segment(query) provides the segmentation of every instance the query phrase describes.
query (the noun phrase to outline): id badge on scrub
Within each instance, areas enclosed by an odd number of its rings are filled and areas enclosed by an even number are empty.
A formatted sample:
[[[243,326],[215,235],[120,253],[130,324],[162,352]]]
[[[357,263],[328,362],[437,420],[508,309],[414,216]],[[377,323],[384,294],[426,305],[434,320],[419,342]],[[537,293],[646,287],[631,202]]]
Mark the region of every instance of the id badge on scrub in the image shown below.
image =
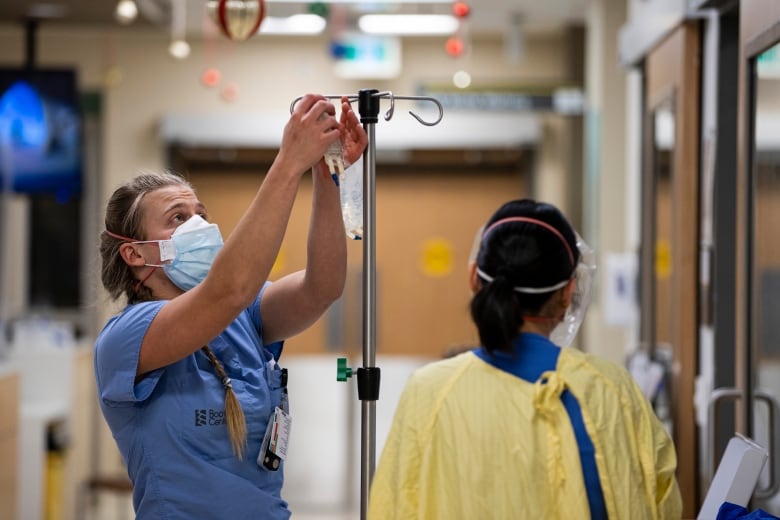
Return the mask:
[[[269,420],[257,460],[258,465],[268,470],[275,471],[279,469],[281,461],[285,460],[289,443],[289,437],[292,420],[291,416],[279,407],[275,407],[274,412]]]

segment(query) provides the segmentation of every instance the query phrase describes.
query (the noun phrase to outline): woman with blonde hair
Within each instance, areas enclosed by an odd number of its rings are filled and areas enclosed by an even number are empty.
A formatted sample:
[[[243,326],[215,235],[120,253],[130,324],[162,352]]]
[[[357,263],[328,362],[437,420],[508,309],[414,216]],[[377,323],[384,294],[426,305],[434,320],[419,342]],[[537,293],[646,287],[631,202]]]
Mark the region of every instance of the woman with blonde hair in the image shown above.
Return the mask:
[[[335,107],[322,96],[306,95],[296,105],[282,136],[281,146],[256,195],[226,242],[191,186],[180,177],[170,174],[140,174],[115,190],[108,203],[101,242],[102,282],[111,297],[127,299],[127,306],[108,321],[95,342],[95,369],[101,409],[124,459],[133,487],[133,502],[137,519],[288,519],[291,513],[280,494],[291,418],[287,403],[286,372],[278,366],[284,340],[310,327],[342,292],[346,269],[346,252],[339,193],[322,158],[331,143],[341,138],[346,163],[356,162],[368,140],[347,100],[343,98],[340,121],[335,118]],[[313,193],[306,268],[269,284],[267,280],[281,244],[302,175],[312,169]]]

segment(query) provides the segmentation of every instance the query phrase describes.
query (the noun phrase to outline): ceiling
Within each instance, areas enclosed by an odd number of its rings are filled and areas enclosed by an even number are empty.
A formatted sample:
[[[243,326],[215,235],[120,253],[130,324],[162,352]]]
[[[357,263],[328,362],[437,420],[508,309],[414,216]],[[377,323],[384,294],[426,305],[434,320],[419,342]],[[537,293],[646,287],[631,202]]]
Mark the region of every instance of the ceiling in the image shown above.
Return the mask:
[[[588,0],[470,0],[471,13],[468,18],[469,28],[474,34],[503,33],[513,24],[521,23],[526,29],[548,29],[583,21]],[[114,10],[117,0],[2,0],[0,4],[0,23],[21,23],[32,18],[47,24],[93,26],[118,25],[114,18]],[[450,12],[451,3],[446,0],[421,0],[416,3],[411,1],[363,2],[356,0],[344,0],[343,6],[349,14],[362,9],[398,10],[402,12],[443,14]],[[168,28],[170,23],[171,0],[136,0],[140,13],[136,26]],[[291,0],[266,0],[267,15],[282,16],[307,11],[311,3]],[[202,19],[206,0],[186,0],[188,33],[199,32],[203,26]]]

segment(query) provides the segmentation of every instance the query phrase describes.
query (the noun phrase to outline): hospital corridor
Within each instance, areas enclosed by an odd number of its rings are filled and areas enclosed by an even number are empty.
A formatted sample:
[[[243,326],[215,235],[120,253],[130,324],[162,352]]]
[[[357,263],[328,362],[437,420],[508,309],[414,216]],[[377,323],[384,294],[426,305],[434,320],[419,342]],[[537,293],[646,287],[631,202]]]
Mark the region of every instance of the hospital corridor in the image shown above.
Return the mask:
[[[564,518],[718,520],[780,516],[780,0],[47,0],[0,1],[0,520],[261,519],[322,520]]]

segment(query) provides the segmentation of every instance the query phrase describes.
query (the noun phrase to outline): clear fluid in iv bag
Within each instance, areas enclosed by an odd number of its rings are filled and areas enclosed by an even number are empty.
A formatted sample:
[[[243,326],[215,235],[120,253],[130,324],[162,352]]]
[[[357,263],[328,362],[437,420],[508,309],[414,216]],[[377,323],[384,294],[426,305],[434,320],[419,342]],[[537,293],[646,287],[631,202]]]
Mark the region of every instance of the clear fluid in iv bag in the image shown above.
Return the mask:
[[[327,149],[324,158],[332,177],[340,189],[340,199],[345,232],[348,237],[355,240],[363,239],[363,198],[362,165],[361,161],[346,168],[343,159],[343,153],[340,140],[335,140]]]
[[[341,205],[345,231],[348,237],[355,240],[360,240],[363,236],[363,188],[362,165],[362,157],[358,162],[352,165],[339,175],[339,181]]]
[[[341,199],[342,213],[346,235],[350,238],[356,240],[362,239],[363,233],[363,218],[362,209],[363,203],[362,184],[355,189],[345,189],[347,183],[342,181],[340,185],[341,187]]]

